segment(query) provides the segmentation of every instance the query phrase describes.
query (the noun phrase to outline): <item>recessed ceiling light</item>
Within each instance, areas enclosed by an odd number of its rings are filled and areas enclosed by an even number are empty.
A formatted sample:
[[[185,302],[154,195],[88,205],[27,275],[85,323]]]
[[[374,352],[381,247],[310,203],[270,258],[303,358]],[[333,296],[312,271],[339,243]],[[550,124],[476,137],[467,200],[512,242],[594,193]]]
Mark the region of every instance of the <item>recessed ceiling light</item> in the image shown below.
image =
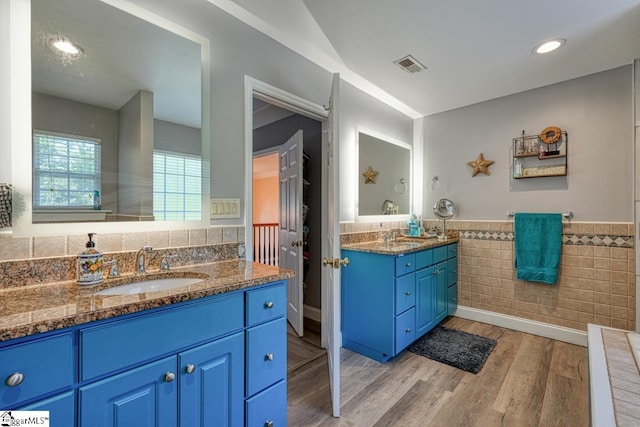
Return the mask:
[[[63,37],[56,36],[51,39],[51,44],[58,50],[66,54],[71,55],[79,55],[83,53],[83,51],[80,47],[69,40]]]
[[[566,43],[565,39],[558,38],[542,43],[534,48],[531,53],[541,54],[548,53],[553,51],[557,49]]]

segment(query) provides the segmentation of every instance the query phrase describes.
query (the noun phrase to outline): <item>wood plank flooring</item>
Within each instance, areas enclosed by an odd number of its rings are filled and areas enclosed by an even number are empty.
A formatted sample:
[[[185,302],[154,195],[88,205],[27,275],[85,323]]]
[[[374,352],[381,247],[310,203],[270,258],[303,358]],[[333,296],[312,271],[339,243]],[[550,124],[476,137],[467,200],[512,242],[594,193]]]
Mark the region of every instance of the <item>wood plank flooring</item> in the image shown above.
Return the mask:
[[[482,370],[474,375],[405,351],[387,363],[381,364],[342,348],[341,397],[341,418],[332,418],[331,411],[326,354],[314,359],[290,371],[288,381],[288,424],[293,427],[304,426],[434,426],[516,426],[545,426],[580,427],[589,425],[588,398],[588,368],[586,348],[485,324],[452,317],[443,322],[445,326],[496,339],[497,344]]]

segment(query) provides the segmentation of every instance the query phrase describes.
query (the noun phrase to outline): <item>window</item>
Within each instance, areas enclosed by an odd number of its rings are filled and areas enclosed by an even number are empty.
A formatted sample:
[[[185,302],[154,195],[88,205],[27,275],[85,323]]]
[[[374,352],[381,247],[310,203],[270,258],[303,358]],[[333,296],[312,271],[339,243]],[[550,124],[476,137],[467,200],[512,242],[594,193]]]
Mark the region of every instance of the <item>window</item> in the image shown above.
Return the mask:
[[[94,207],[94,203],[99,199],[101,176],[101,147],[100,140],[86,137],[73,136],[43,131],[34,131],[33,140],[34,153],[33,157],[34,167],[33,183],[34,187],[34,207]],[[94,200],[95,191],[99,197]]]
[[[200,157],[177,153],[154,150],[153,167],[153,212],[156,220],[201,220],[202,171],[202,162]]]

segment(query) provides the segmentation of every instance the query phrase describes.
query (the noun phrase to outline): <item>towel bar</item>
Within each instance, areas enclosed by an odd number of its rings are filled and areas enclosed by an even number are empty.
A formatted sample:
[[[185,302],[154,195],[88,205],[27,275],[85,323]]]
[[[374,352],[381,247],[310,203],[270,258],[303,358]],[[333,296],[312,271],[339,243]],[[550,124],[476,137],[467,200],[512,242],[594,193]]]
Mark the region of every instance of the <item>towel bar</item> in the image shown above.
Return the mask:
[[[563,212],[562,213],[563,219],[571,221],[569,220],[573,219],[574,215],[573,211],[565,211]],[[515,212],[513,210],[509,210],[508,212],[507,210],[507,217],[510,219],[514,217],[515,216]]]

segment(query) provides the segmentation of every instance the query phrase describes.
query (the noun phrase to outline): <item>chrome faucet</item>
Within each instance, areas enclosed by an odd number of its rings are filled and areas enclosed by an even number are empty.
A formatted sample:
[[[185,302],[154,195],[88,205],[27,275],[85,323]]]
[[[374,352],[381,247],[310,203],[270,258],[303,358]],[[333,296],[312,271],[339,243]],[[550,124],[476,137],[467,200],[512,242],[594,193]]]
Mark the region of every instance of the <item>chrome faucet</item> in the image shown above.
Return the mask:
[[[136,274],[146,274],[146,253],[150,253],[152,250],[152,246],[144,246],[136,253],[135,264],[135,268]]]

